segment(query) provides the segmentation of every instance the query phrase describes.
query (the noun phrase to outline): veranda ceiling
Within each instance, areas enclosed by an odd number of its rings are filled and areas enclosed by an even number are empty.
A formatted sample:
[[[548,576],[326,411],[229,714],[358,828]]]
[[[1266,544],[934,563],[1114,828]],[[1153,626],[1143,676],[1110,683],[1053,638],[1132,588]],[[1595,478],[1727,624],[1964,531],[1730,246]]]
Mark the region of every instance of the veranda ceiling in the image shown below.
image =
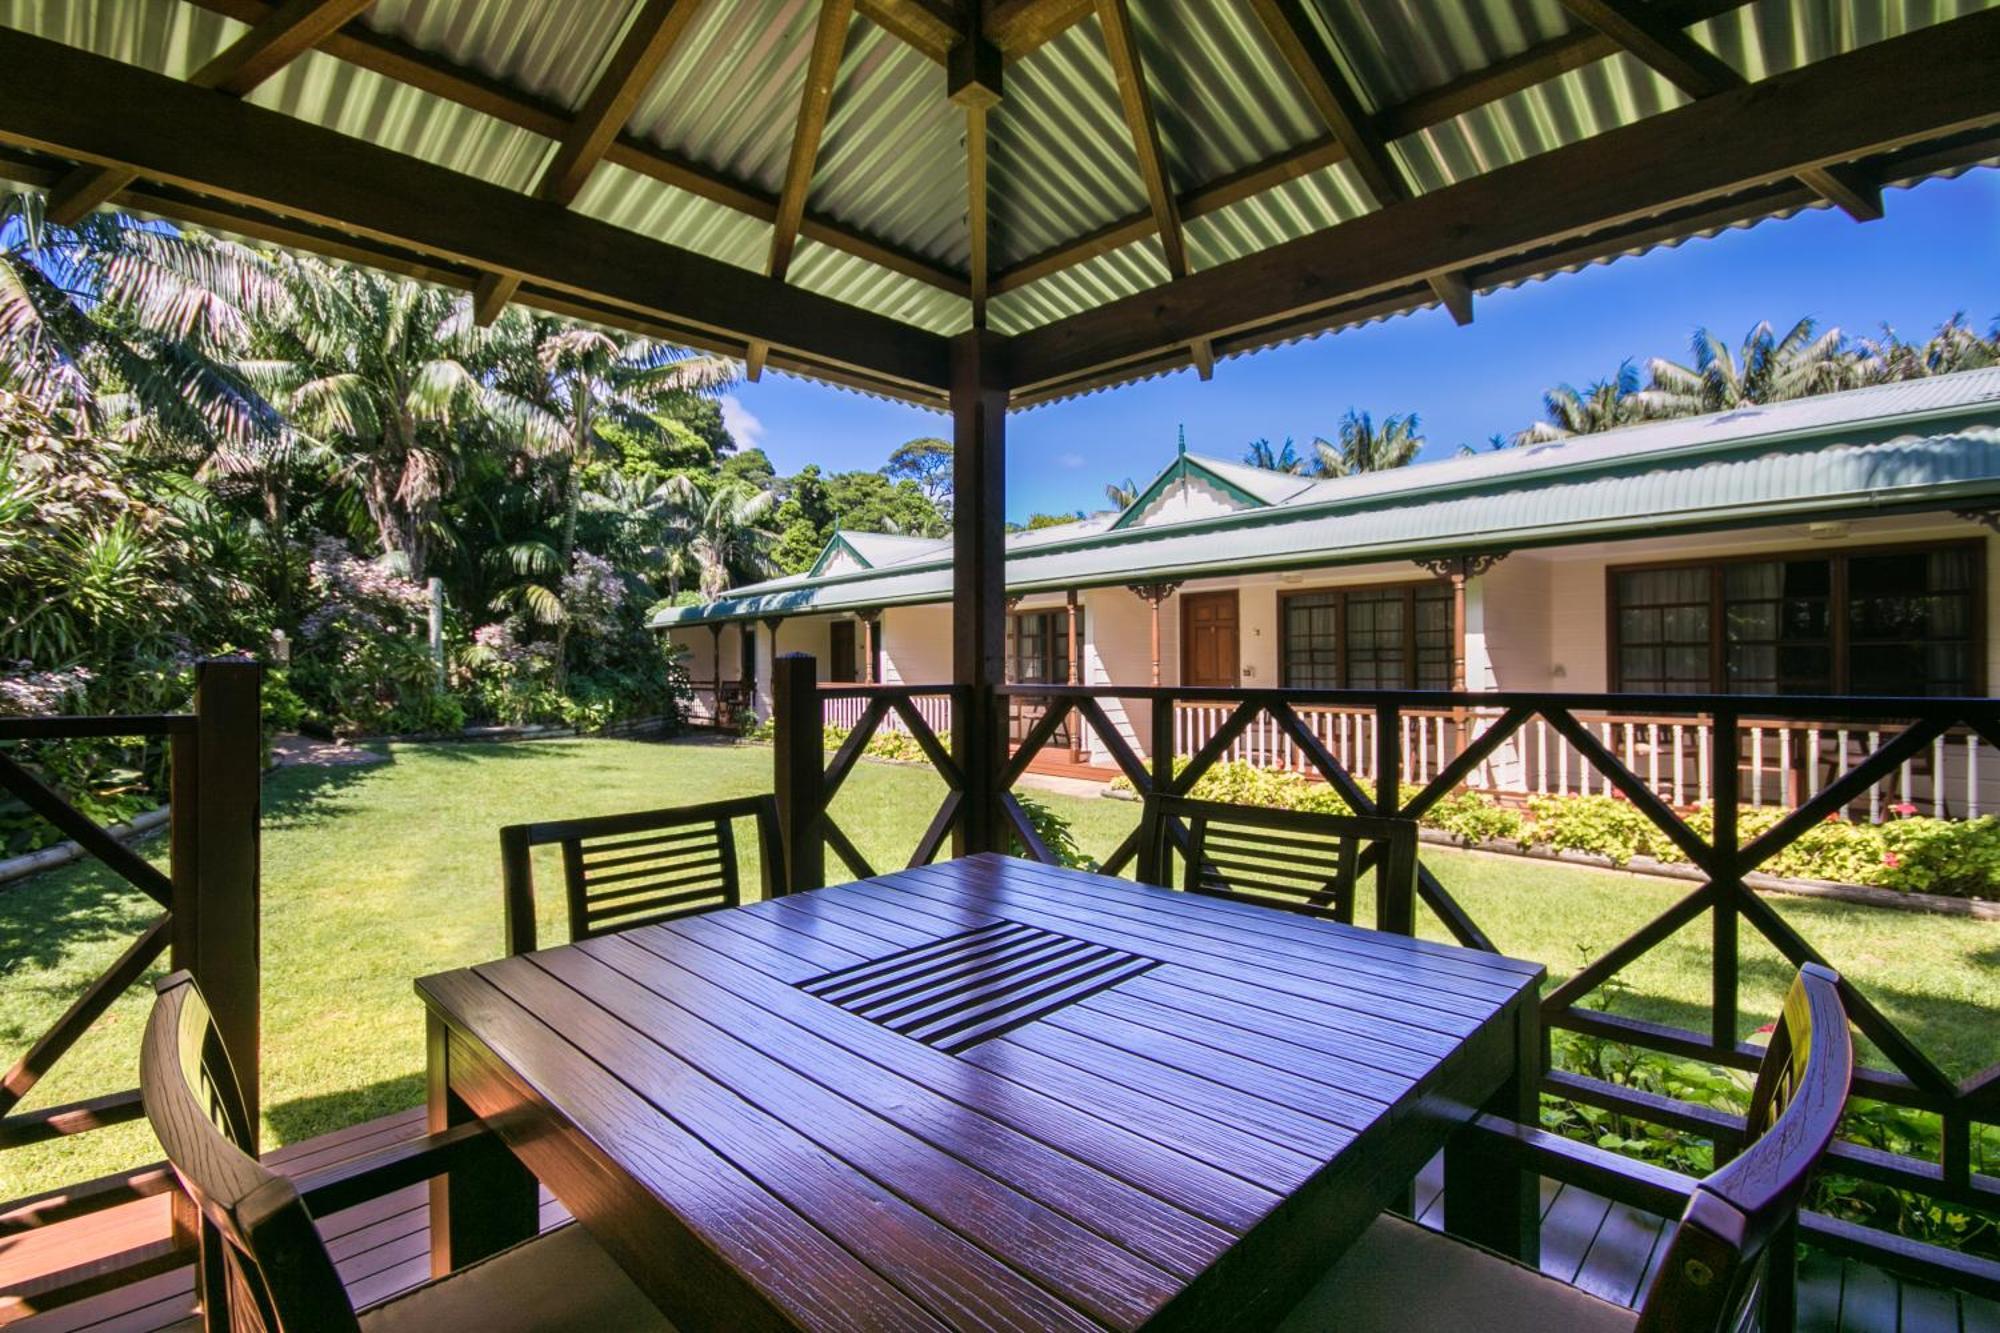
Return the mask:
[[[1472,291],[1829,199],[1866,214],[1880,187],[1999,156],[2000,19],[1984,0],[986,0],[887,0],[24,0],[0,0],[0,25],[182,81],[240,42],[290,26],[314,38],[224,94],[343,136],[614,227],[630,240],[603,249],[611,274],[584,278],[408,218],[385,219],[381,201],[335,199],[324,181],[261,188],[186,142],[224,134],[273,153],[322,157],[313,138],[276,138],[270,117],[230,116],[88,60],[52,69],[33,44],[1,43],[0,140],[22,151],[0,168],[35,183],[78,184],[63,159],[132,164],[124,203],[365,258],[480,291],[661,331],[791,369],[923,401],[943,400],[942,338],[982,322],[1014,343],[1016,403],[1057,396],[1449,298],[1465,316]],[[1740,86],[1808,69],[1956,20],[1951,63],[1987,88],[1984,98],[1920,97],[1912,66],[1854,65],[1852,98],[1879,104],[1881,131],[1828,127],[1822,142],[1788,123],[1813,96],[1763,107]],[[1269,287],[1277,270],[1243,265],[1285,243],[1353,235],[1354,261],[1402,230],[1354,226],[1368,215],[1404,209],[1448,240],[1490,219],[1496,198],[1547,222],[1434,255],[1382,263],[1382,281],[1316,277],[1325,249],[1299,256],[1305,281],[1255,313],[1216,298],[1224,274]],[[1543,177],[1494,174],[1601,140],[1635,150],[1575,162],[1595,176],[1645,163],[1661,142],[1604,137],[1648,121],[1687,128],[1686,153],[1742,164],[1565,212]],[[738,321],[725,300],[697,310],[616,277],[675,260],[666,247],[720,263],[660,272],[684,288],[724,271],[744,274]],[[513,214],[436,172],[389,179],[363,151],[352,165],[388,192],[455,192],[502,229]],[[956,101],[946,96],[953,49],[996,56]],[[32,104],[135,98],[123,127],[100,110]],[[1793,176],[1778,166],[1861,161]],[[1780,139],[1761,155],[1730,136]],[[574,249],[592,250],[604,233],[578,230]],[[1716,114],[1671,119],[1698,100]],[[842,324],[842,308],[884,317]]]

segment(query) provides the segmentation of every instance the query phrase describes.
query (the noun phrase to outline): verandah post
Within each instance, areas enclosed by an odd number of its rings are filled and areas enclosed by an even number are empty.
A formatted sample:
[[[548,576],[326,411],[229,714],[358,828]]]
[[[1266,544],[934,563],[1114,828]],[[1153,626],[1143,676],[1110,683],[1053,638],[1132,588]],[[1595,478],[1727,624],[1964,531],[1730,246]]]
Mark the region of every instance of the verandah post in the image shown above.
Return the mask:
[[[825,855],[821,821],[824,807],[824,733],[814,658],[810,654],[792,653],[774,658],[772,675],[773,697],[774,784],[786,873],[778,880],[789,893],[819,888],[825,885]]]
[[[171,965],[192,973],[211,1011],[243,1093],[253,1140],[260,1130],[260,905],[261,663],[245,658],[203,660],[197,665],[194,733],[176,735],[172,743],[170,876],[173,884]]]
[[[954,463],[953,588],[953,681],[961,687],[962,705],[953,714],[953,753],[964,779],[963,814],[954,833],[955,854],[1002,850],[1006,827],[999,813],[997,779],[1006,756],[996,687],[1004,680],[1005,593],[1004,584],[1005,422],[1008,394],[1001,365],[1003,338],[976,327],[950,340]]]
[[[1399,811],[1402,765],[1400,708],[1392,703],[1382,703],[1376,708],[1376,801],[1378,814],[1393,817]],[[1379,860],[1376,873],[1376,926],[1378,930],[1406,935],[1415,934],[1413,882],[1399,882],[1392,868],[1393,858],[1384,856]]]
[[[1739,842],[1739,719],[1733,711],[1717,711],[1712,719],[1710,764],[1713,823],[1712,842],[1722,874],[1718,875],[1712,921],[1712,1042],[1718,1051],[1733,1049],[1738,1041],[1739,1015],[1739,933],[1740,911],[1737,899],[1742,890],[1738,864]]]

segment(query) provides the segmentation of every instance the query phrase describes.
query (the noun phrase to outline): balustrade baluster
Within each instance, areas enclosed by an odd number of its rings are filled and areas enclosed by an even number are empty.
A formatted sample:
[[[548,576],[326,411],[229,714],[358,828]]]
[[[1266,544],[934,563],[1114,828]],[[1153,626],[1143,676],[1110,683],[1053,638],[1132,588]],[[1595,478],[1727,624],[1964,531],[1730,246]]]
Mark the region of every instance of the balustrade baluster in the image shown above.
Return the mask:
[[[1931,779],[1933,815],[1938,818],[1944,818],[1946,811],[1944,796],[1946,777],[1946,745],[1944,737],[1941,735],[1933,741],[1933,769]]]
[[[1710,723],[1697,723],[1697,762],[1699,789],[1698,800],[1705,802],[1711,800],[1712,786],[1712,734]]]
[[[1871,822],[1880,822],[1882,813],[1881,790],[1882,783],[1878,781],[1869,788],[1869,805]],[[1868,748],[1871,753],[1881,748],[1881,734],[1879,730],[1871,729],[1868,734]]]
[[[1979,799],[1978,758],[1979,738],[1976,733],[1968,730],[1965,739],[1966,761],[1966,781],[1965,804],[1966,818],[1975,819],[1979,817]]]
[[[1753,724],[1750,729],[1751,739],[1751,804],[1759,806],[1763,805],[1763,740],[1765,728],[1762,724]]]

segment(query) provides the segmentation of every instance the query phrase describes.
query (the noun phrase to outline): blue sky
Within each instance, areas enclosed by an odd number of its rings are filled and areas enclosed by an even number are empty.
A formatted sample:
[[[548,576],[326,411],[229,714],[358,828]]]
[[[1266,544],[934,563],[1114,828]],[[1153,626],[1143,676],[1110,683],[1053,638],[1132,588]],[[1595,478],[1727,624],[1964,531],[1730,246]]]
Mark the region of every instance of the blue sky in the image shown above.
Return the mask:
[[[1803,315],[1870,336],[1885,321],[1915,339],[1961,308],[1982,331],[2000,317],[2000,170],[1980,170],[1961,178],[1888,193],[1886,218],[1864,226],[1829,208],[1681,245],[1480,298],[1474,325],[1460,329],[1441,311],[1429,311],[1223,362],[1207,384],[1190,372],[1012,415],[1008,427],[1008,517],[1102,507],[1103,483],[1131,476],[1143,482],[1171,458],[1178,427],[1185,426],[1190,450],[1234,458],[1255,438],[1330,436],[1348,406],[1384,414],[1417,410],[1434,459],[1497,431],[1511,434],[1539,415],[1541,390],[1564,380],[1579,385],[1612,373],[1622,359],[1664,354],[1685,361],[1691,330],[1705,324],[1733,343],[1761,318],[1784,325]],[[879,467],[893,447],[912,436],[950,434],[944,416],[775,374],[738,387],[726,409],[741,442],[761,444],[782,474],[816,462],[829,471]]]

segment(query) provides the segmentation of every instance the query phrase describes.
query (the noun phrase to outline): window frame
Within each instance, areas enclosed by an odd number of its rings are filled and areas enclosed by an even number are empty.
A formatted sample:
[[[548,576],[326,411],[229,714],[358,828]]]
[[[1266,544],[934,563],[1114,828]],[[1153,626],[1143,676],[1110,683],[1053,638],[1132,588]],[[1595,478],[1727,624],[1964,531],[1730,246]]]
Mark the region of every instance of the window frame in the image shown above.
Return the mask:
[[[1970,602],[1971,692],[1984,696],[1988,688],[1987,592],[1989,547],[1985,538],[1973,537],[1941,541],[1917,541],[1833,547],[1787,547],[1764,551],[1605,565],[1605,630],[1606,678],[1613,693],[1627,693],[1623,678],[1618,585],[1621,574],[1698,567],[1708,572],[1710,594],[1709,639],[1709,694],[1726,695],[1727,630],[1724,570],[1733,565],[1818,559],[1829,562],[1829,648],[1832,658],[1832,692],[1837,695],[1851,694],[1848,561],[1875,556],[1960,551],[1970,554],[1972,577],[1966,594]]]
[[[1462,627],[1457,624],[1451,581],[1445,577],[1386,582],[1280,589],[1277,595],[1279,688],[1328,688],[1295,686],[1291,682],[1289,603],[1298,598],[1333,596],[1335,617],[1334,648],[1336,685],[1329,688],[1350,689],[1348,643],[1348,598],[1353,594],[1401,593],[1403,604],[1403,683],[1391,688],[1410,691],[1447,692],[1453,687],[1450,676]],[[1446,684],[1434,690],[1417,684],[1419,664],[1416,594],[1443,590],[1447,621]]]
[[[1064,685],[1068,683],[1067,640],[1067,620],[1069,608],[1065,605],[1008,611],[1005,639],[1005,657],[1003,675],[1008,684]],[[1031,617],[1047,617],[1047,622],[1042,631],[1044,669],[1050,678],[1040,681],[1028,682],[1017,679],[1021,639],[1021,621]],[[1085,609],[1080,606],[1076,607],[1079,654],[1083,648]],[[1065,669],[1059,677],[1055,674],[1059,666]],[[1082,666],[1078,663],[1079,679]]]

